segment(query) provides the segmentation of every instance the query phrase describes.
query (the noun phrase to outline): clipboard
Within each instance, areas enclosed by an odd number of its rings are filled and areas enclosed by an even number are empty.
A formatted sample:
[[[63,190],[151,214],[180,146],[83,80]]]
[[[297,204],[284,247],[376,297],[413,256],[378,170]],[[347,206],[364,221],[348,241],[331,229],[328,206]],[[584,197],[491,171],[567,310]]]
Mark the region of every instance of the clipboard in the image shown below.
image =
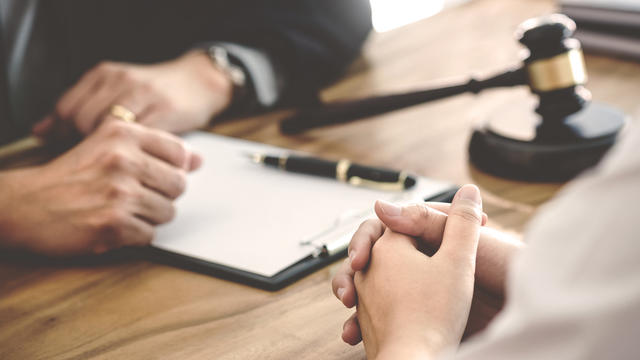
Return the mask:
[[[152,243],[149,254],[154,261],[271,291],[276,291],[309,274],[345,256],[346,248],[329,255],[319,255],[318,248],[330,241],[348,241],[362,221],[373,214],[373,202],[379,198],[394,201],[399,197],[415,200],[419,193],[419,200],[447,202],[451,200],[458,188],[449,184],[425,178],[418,178],[418,185],[413,193],[400,192],[388,193],[358,188],[332,180],[270,169],[251,163],[246,157],[246,153],[259,152],[274,154],[291,153],[287,149],[201,132],[186,135],[185,139],[204,159],[203,167],[190,177],[185,195],[177,201],[177,217],[172,223],[159,227],[156,239]],[[354,204],[358,211],[341,211],[331,214],[333,202],[342,210]],[[291,209],[299,201],[301,208]],[[245,203],[255,198],[257,204]],[[250,216],[242,218],[247,209]],[[262,227],[262,231],[253,227]]]

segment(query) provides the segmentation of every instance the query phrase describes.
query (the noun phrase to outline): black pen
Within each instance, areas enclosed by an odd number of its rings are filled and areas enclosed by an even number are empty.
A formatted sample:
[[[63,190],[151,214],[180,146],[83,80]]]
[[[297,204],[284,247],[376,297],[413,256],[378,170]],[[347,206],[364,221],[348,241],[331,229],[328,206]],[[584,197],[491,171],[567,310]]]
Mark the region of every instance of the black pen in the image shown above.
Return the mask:
[[[254,162],[286,171],[330,178],[333,178],[352,185],[372,188],[380,190],[397,191],[405,190],[413,187],[416,183],[416,179],[404,172],[381,168],[365,166],[352,163],[348,160],[344,159],[337,161],[331,161],[312,157],[294,156],[273,156],[262,154],[253,154],[251,157]]]

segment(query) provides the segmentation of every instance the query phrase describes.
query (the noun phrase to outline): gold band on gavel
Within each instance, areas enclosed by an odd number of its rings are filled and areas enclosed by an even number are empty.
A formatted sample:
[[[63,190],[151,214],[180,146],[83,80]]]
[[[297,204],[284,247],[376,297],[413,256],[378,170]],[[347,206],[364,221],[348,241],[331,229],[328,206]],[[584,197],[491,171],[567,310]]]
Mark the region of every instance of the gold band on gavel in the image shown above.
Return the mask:
[[[581,49],[574,49],[565,53],[546,59],[537,60],[527,66],[531,87],[534,91],[543,92],[551,91],[578,85],[586,84],[587,78],[586,68],[582,51]]]

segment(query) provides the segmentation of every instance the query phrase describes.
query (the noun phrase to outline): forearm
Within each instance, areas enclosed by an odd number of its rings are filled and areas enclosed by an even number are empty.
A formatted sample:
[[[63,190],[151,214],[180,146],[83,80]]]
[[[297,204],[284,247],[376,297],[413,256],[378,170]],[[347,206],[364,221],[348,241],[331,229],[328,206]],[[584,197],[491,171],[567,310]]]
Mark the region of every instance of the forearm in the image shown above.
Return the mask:
[[[425,344],[414,343],[416,342],[410,343],[397,343],[392,346],[383,349],[375,356],[371,356],[367,353],[367,358],[378,360],[393,360],[397,359],[410,360],[432,360],[437,358],[426,348]]]
[[[368,359],[383,360],[393,360],[397,359],[410,360],[430,360],[439,359],[449,352],[455,351],[451,344],[447,344],[445,338],[438,332],[421,325],[411,320],[405,319],[400,327],[386,328],[389,331],[380,339],[380,343],[373,346],[365,346],[366,354]]]
[[[480,235],[476,260],[476,269],[475,274],[476,286],[480,286],[488,295],[503,297],[505,290],[505,286],[508,269],[509,264],[513,258],[524,246],[522,242],[502,232],[487,226],[483,226],[480,230]],[[443,234],[443,228],[435,224],[445,221],[441,219],[437,219],[434,223],[434,228],[428,231],[425,240],[429,251],[434,252],[440,247]]]
[[[511,260],[524,246],[520,241],[489,227],[483,227],[481,230],[476,262],[476,283],[491,293],[498,295],[503,295],[505,290],[505,286],[508,267]]]

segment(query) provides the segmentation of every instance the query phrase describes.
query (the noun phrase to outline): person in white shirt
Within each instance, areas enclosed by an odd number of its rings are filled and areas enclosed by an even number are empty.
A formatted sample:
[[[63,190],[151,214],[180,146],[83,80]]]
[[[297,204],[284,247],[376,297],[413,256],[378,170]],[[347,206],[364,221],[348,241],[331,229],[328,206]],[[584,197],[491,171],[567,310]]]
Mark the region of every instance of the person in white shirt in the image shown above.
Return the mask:
[[[422,204],[401,208],[381,201],[375,205],[379,219],[364,222],[350,244],[350,256],[333,280],[333,292],[348,308],[357,305],[357,312],[344,324],[343,340],[356,345],[363,338],[368,359],[433,359],[442,357],[460,359],[630,359],[639,357],[640,345],[636,338],[640,332],[640,217],[638,209],[640,201],[640,126],[627,131],[624,138],[599,165],[565,187],[558,196],[544,207],[529,225],[524,238],[525,245],[483,225],[480,195],[475,186],[464,186],[450,206],[442,204]],[[470,339],[460,345],[462,337],[471,335]]]

